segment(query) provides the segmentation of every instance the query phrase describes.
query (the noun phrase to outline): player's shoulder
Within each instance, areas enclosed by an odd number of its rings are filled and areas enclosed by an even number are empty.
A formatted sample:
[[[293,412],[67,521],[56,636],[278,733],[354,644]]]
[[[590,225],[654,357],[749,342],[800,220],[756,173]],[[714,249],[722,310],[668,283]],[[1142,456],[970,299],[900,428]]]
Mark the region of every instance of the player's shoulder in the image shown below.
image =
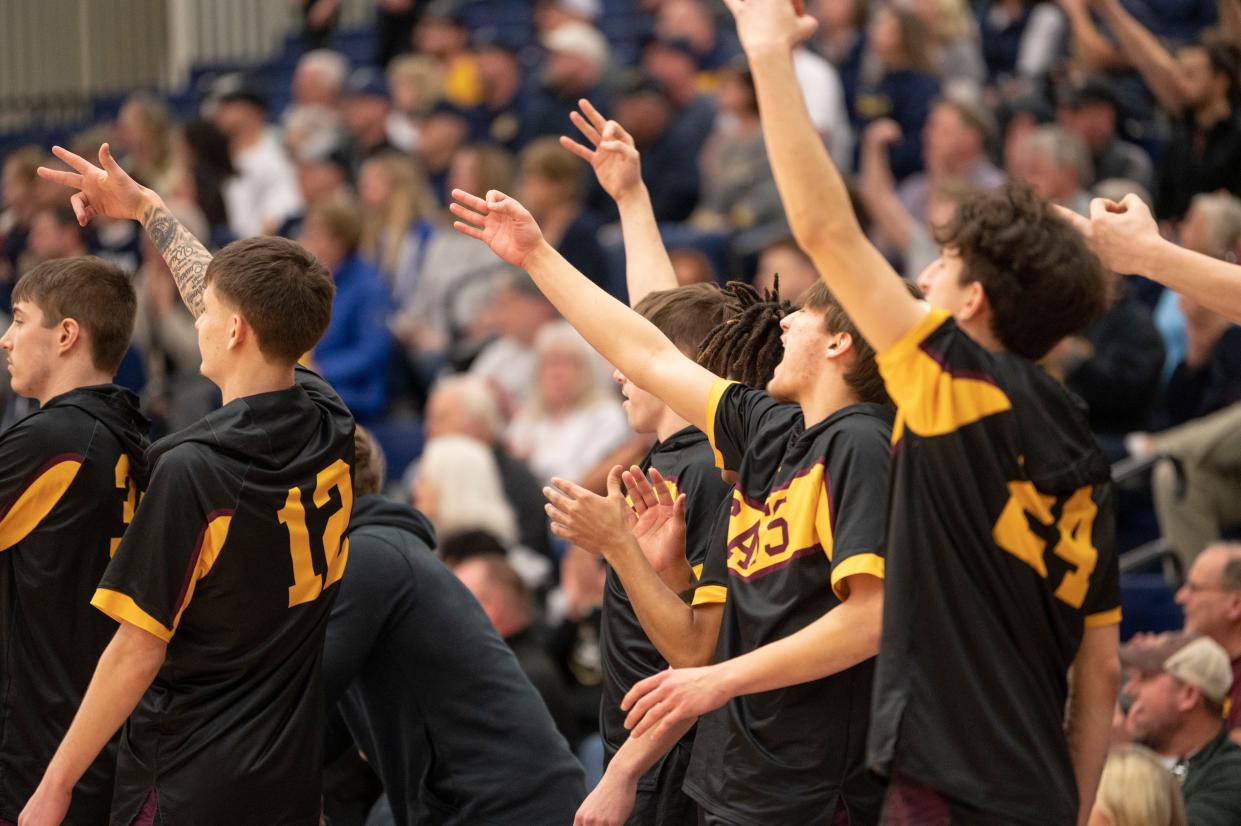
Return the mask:
[[[879,436],[886,445],[890,438],[895,415],[894,409],[886,405],[870,403],[857,403],[841,409],[828,418],[825,432],[835,438],[866,441]]]

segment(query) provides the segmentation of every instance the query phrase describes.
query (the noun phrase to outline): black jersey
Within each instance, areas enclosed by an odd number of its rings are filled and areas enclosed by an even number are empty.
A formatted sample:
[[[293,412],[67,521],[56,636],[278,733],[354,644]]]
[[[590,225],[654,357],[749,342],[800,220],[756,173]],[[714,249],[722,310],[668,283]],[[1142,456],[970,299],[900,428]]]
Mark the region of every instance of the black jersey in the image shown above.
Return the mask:
[[[585,794],[582,771],[543,702],[473,596],[430,550],[435,535],[426,519],[414,509],[373,495],[358,499],[349,535],[351,559],[328,625],[323,678],[329,703],[336,700],[356,743],[382,779],[396,825],[437,824],[444,826],[540,826],[570,823]]]
[[[55,397],[0,436],[0,814],[0,818],[14,822],[41,779],[80,704],[99,657],[115,630],[115,625],[89,606],[91,597],[133,513],[144,477],[147,420],[140,414],[134,394],[111,384],[76,389]],[[105,823],[111,803],[116,740],[107,746],[77,784],[65,823],[72,825]]]
[[[718,462],[740,474],[731,502],[726,561],[729,582],[716,655],[717,660],[732,658],[789,635],[816,621],[847,597],[847,577],[858,573],[884,577],[885,529],[889,476],[891,410],[878,405],[852,404],[807,429],[798,405],[780,403],[765,393],[721,380],[711,391],[707,419]],[[843,672],[808,683],[737,698],[700,719],[685,790],[707,811],[744,826],[769,826],[773,823],[827,824],[842,796],[856,823],[876,822],[882,789],[865,768],[864,751],[874,660],[869,660]],[[718,580],[718,572],[704,570],[704,581]]]
[[[1073,824],[1078,810],[1076,786],[1063,727],[1067,674],[1087,626],[1119,622],[1118,573],[1114,534],[1114,504],[1108,464],[1094,442],[1083,410],[1040,368],[1015,356],[990,353],[964,334],[944,312],[934,311],[878,359],[889,392],[898,405],[887,587],[870,745],[872,764],[899,772],[1009,823]]]
[[[347,531],[352,507],[353,419],[339,398],[320,377],[299,368],[292,388],[237,399],[205,417],[201,422],[151,446],[151,483],[92,601],[115,619],[136,625],[169,642],[165,663],[124,728],[119,749],[112,823],[129,825],[151,790],[155,789],[162,823],[212,826],[228,823],[301,826],[319,823],[324,705],[320,674],[326,620],[348,557]]]
[[[602,682],[601,729],[608,759],[623,745],[628,733],[623,724],[627,713],[620,711],[621,700],[634,684],[665,669],[668,665],[642,628],[618,575],[609,565],[606,574],[600,634]],[[673,497],[683,493],[686,498],[686,556],[695,573],[699,572],[706,556],[712,517],[728,496],[730,488],[714,465],[712,450],[706,436],[698,428],[687,427],[655,445],[640,464],[644,472],[654,467],[669,484]],[[652,789],[659,772],[658,763],[638,782],[641,789]]]

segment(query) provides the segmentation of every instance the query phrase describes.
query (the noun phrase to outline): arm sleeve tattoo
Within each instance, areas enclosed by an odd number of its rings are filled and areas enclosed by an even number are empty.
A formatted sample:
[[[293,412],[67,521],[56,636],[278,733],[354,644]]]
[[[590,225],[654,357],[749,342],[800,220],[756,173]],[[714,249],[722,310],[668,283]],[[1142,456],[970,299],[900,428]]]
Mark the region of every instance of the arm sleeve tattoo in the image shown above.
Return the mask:
[[[150,206],[144,213],[142,223],[148,234],[170,268],[182,299],[196,319],[204,310],[203,297],[206,269],[212,257],[205,247],[174,218],[167,208],[162,206]]]

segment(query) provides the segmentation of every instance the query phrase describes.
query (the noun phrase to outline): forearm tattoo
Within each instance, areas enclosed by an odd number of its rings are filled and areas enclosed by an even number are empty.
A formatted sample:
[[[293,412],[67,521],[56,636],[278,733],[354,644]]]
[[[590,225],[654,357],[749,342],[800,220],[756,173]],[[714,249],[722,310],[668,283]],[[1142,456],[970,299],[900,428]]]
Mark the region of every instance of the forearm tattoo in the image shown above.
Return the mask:
[[[204,310],[203,296],[206,270],[212,256],[200,242],[178,222],[164,206],[150,206],[144,214],[141,222],[168,265],[184,302],[194,316],[198,317]]]

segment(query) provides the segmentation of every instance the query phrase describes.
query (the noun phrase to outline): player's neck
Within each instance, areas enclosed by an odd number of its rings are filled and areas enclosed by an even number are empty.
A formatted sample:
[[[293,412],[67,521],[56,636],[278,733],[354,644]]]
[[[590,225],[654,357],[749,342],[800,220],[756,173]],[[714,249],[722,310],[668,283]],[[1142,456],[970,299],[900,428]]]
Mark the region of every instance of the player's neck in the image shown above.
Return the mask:
[[[657,424],[655,432],[656,438],[662,443],[678,432],[689,426],[689,422],[675,413],[671,408],[665,408]]]
[[[820,423],[836,412],[860,401],[840,377],[832,376],[824,376],[804,393],[799,395],[797,400],[802,412],[805,427],[809,428]]]
[[[1004,353],[1006,349],[998,337],[993,332],[989,315],[976,315],[966,320],[958,320],[958,325],[969,337],[986,350],[993,353]]]
[[[275,364],[265,361],[238,366],[231,374],[218,383],[221,391],[223,404],[227,404],[234,400],[264,393],[288,390],[294,383],[292,366],[283,364]]]
[[[111,383],[113,376],[96,368],[92,364],[81,365],[65,366],[57,375],[51,377],[36,397],[42,407],[51,399],[78,388]]]

